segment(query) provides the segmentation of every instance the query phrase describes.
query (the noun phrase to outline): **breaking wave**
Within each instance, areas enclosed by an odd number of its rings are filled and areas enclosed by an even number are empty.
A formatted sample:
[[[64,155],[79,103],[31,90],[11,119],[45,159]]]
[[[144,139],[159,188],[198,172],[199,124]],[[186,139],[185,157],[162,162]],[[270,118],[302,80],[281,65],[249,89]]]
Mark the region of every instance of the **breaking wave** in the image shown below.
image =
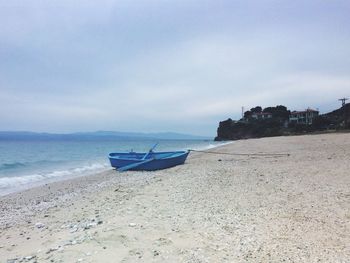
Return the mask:
[[[14,192],[19,189],[29,188],[32,186],[37,185],[48,182],[61,180],[67,178],[71,178],[90,174],[106,170],[110,167],[108,163],[95,163],[79,167],[67,169],[68,170],[60,170],[44,173],[37,173],[25,175],[17,176],[10,176],[0,177],[0,194],[5,194],[9,193]]]

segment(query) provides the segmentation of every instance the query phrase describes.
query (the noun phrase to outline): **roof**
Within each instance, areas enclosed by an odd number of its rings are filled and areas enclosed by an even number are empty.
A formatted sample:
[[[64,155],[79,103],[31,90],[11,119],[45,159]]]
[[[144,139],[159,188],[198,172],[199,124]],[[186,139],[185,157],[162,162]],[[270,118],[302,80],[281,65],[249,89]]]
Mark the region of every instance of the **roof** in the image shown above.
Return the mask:
[[[272,115],[272,113],[266,112],[262,112],[260,113],[254,113],[251,115],[255,115],[253,114],[258,115]]]
[[[290,113],[292,114],[297,114],[311,112],[319,112],[319,111],[311,109],[312,108],[309,108],[303,111],[294,111]]]

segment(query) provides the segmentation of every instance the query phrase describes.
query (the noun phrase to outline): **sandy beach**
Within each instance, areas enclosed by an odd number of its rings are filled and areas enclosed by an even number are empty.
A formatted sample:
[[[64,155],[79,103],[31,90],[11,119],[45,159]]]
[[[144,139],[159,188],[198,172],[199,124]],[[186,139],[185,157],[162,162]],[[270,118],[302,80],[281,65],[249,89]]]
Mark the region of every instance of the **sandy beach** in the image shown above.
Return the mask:
[[[112,169],[103,173],[50,184],[0,198],[0,262],[295,262],[350,262],[350,134],[324,134],[243,140],[211,150],[226,153],[288,153],[290,156],[242,156],[196,153],[191,153],[185,164],[167,170],[152,172],[131,172],[119,173]]]

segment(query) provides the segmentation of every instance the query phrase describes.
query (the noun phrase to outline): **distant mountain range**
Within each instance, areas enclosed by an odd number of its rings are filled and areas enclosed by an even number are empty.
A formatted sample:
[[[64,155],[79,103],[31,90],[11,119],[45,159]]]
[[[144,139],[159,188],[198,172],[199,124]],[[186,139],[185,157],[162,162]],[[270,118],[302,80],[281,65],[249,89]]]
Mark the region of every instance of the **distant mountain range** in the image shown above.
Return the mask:
[[[0,140],[18,140],[41,139],[96,139],[100,138],[107,139],[120,139],[118,140],[127,139],[147,139],[170,140],[211,140],[214,138],[208,137],[200,136],[185,134],[170,132],[150,133],[123,132],[111,131],[82,132],[72,133],[67,134],[45,133],[40,133],[25,131],[0,131]]]

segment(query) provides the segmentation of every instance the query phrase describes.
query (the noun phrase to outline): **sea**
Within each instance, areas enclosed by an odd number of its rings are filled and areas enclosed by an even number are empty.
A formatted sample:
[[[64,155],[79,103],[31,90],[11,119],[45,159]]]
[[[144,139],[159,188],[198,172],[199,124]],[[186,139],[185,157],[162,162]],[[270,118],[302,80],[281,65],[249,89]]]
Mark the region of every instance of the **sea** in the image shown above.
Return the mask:
[[[0,195],[4,195],[15,192],[20,191],[51,182],[88,175],[112,169],[108,159],[108,153],[113,152],[125,151],[127,152],[131,150],[143,152],[148,151],[155,143],[159,143],[154,151],[181,150],[191,149],[200,150],[204,150],[219,146],[224,143],[216,142],[209,140],[184,140],[130,139],[107,139],[98,137],[93,139],[76,138],[64,139],[57,138],[41,140],[37,138],[32,139],[20,140],[13,139],[7,140],[0,140]]]

